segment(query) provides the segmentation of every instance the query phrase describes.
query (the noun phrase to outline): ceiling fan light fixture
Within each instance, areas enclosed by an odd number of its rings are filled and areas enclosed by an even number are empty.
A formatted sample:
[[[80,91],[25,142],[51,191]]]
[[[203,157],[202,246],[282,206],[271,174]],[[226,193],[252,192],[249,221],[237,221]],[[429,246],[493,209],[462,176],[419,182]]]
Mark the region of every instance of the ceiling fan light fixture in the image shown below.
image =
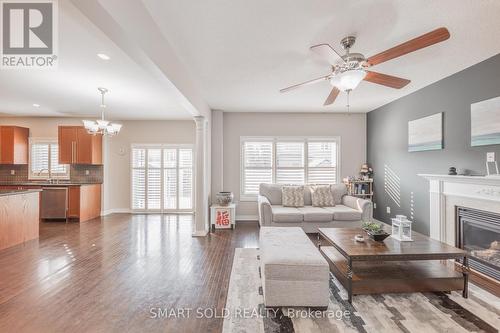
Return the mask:
[[[367,73],[364,69],[351,69],[353,70],[348,70],[341,73],[332,77],[330,81],[331,84],[336,87],[340,90],[346,92],[344,91],[349,91],[355,89],[364,78],[366,77]]]

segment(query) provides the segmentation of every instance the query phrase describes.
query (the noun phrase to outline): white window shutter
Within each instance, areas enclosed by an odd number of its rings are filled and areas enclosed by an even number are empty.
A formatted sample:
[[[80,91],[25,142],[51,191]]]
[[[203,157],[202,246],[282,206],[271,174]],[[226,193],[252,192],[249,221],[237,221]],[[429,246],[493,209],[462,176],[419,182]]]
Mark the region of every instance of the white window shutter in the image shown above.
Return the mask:
[[[193,152],[191,148],[180,148],[176,147],[168,148],[164,148],[166,145],[157,144],[140,147],[136,146],[132,148],[132,209],[137,210],[151,210],[155,211],[170,210],[183,210],[187,211],[193,209],[193,170]]]
[[[42,172],[46,176],[48,176],[49,170],[49,150],[50,144],[46,143],[32,143],[31,146],[30,162],[31,166],[31,173],[34,175],[38,175]]]
[[[335,184],[337,181],[336,177],[337,159],[337,147],[336,142],[308,142],[308,184]]]
[[[244,168],[243,173],[243,194],[258,194],[259,183],[272,183],[273,179],[272,171],[273,163],[273,142],[244,142],[242,151]]]
[[[58,144],[56,140],[38,139],[32,139],[30,142],[30,160],[29,175],[30,179],[34,179],[39,178],[43,179],[52,178],[60,178],[69,179],[69,165],[63,165],[58,163]]]
[[[304,142],[276,142],[276,183],[287,184],[304,184],[305,179],[304,166]]]

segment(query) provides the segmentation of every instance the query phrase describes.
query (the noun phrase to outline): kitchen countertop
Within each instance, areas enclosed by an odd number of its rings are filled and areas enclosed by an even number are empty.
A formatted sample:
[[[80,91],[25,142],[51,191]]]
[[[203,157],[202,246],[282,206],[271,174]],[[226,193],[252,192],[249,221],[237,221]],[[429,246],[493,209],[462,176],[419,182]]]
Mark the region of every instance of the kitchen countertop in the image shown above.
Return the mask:
[[[101,185],[101,183],[75,183],[63,181],[63,182],[56,183],[40,182],[34,181],[28,182],[30,181],[26,182],[0,182],[0,186],[53,186],[71,186],[92,185]]]
[[[25,190],[0,190],[0,197],[4,196],[17,195],[26,194],[31,193],[40,192],[43,190],[39,189],[29,189]]]

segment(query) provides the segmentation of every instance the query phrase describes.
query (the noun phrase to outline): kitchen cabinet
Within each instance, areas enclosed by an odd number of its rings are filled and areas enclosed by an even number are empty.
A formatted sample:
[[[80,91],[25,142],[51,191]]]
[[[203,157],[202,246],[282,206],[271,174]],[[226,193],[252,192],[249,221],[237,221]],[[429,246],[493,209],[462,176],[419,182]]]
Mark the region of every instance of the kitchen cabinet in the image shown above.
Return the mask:
[[[29,129],[27,128],[16,126],[0,126],[0,164],[28,164],[29,138]]]
[[[59,126],[58,134],[59,152],[59,164],[90,164],[97,165],[102,164],[102,135],[94,135],[88,134],[85,128],[81,126]]]
[[[68,195],[68,218],[78,219],[80,223],[100,216],[101,212],[101,184],[84,184],[86,185],[73,186],[69,186]]]
[[[42,190],[46,188],[59,187],[68,187],[66,200],[67,206],[66,214],[68,219],[78,220],[80,222],[84,222],[100,216],[101,212],[101,184],[86,184],[72,185],[59,184],[48,186],[38,185],[0,185],[0,190],[17,190],[38,189]],[[43,202],[40,203],[40,208],[43,209]]]
[[[7,189],[0,197],[0,250],[34,239],[39,238],[39,190],[35,190],[23,192],[13,192],[9,193]]]

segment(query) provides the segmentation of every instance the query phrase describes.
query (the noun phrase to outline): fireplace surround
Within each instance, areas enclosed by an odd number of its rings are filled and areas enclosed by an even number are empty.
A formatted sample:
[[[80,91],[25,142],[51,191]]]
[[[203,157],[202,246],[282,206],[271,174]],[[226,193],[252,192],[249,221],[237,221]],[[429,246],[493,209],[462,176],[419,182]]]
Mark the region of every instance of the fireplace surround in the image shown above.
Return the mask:
[[[428,174],[418,174],[429,181],[429,217],[430,237],[456,247],[460,243],[457,220],[458,218],[458,208],[464,208],[470,210],[477,210],[487,214],[496,214],[500,215],[500,177],[470,176],[450,175]],[[492,277],[493,274],[485,274],[477,269],[478,264],[484,264],[479,260],[475,260],[476,268],[471,269],[471,280],[491,292],[500,297],[500,283],[498,279]],[[493,238],[489,244],[482,244],[482,247],[492,247]],[[476,226],[467,223],[466,228],[475,228]],[[470,243],[475,241],[472,239],[464,239]],[[464,235],[470,235],[466,230]],[[486,265],[478,268],[485,268]],[[475,251],[481,251],[480,248]]]

